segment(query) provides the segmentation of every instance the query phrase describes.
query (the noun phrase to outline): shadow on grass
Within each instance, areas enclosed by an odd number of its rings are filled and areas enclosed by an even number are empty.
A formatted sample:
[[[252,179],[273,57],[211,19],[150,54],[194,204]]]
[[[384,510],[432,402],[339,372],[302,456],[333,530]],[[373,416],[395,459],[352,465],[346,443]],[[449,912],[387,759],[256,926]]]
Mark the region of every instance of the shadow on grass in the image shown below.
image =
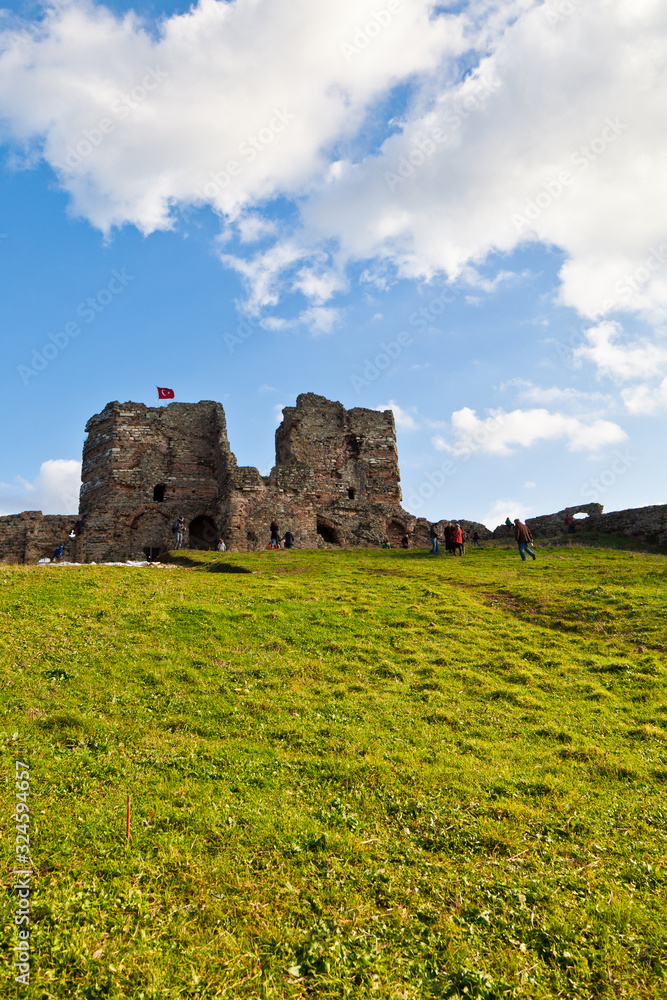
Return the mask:
[[[197,558],[192,555],[178,552],[171,552],[166,554],[162,557],[162,561],[187,568],[190,568],[206,572],[224,573],[247,574],[253,573],[254,571],[243,566],[235,564],[219,561],[216,559],[211,560],[211,555],[202,553]]]

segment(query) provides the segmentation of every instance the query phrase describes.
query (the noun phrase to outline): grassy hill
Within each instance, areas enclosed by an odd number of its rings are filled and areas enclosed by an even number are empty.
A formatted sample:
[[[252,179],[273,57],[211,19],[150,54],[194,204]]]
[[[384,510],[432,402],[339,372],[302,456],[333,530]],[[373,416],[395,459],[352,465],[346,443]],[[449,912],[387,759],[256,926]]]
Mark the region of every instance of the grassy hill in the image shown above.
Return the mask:
[[[0,743],[2,747],[1,826],[5,851],[3,974],[13,993],[15,760],[26,760],[30,767],[30,835],[33,867],[30,988],[16,987],[18,995],[48,998],[394,998],[654,998],[667,996],[667,742],[665,556],[611,550],[538,548],[538,562],[521,564],[515,549],[485,547],[461,558],[431,557],[423,551],[269,552],[243,555],[183,554],[172,568],[0,566]],[[126,793],[133,803],[131,839],[125,837]]]

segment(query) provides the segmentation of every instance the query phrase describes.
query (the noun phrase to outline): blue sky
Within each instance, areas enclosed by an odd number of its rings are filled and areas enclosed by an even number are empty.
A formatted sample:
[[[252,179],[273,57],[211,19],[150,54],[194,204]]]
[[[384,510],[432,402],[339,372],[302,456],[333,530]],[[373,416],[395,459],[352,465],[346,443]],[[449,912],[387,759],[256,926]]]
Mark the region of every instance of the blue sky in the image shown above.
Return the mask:
[[[157,403],[155,385],[172,386],[179,401],[220,400],[226,409],[230,442],[239,462],[269,470],[280,409],[308,390],[352,406],[394,408],[405,507],[423,517],[475,517],[490,525],[597,499],[608,510],[665,502],[666,474],[661,460],[667,402],[667,207],[664,195],[667,13],[657,1],[475,2],[438,6],[417,0],[378,3],[293,0],[206,0],[198,5],[15,4],[0,22],[0,127],[3,200],[0,215],[3,444],[0,467],[0,514],[39,508],[52,513],[74,511],[85,420],[112,399]]]

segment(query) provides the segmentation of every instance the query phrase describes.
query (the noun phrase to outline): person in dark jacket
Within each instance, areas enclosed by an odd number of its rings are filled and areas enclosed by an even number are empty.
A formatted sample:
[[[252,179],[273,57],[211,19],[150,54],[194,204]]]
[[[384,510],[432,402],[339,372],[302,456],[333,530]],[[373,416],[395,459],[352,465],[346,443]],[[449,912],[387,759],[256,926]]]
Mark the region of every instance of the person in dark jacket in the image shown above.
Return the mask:
[[[174,523],[172,530],[173,530],[175,541],[175,549],[181,549],[183,542],[185,526],[183,517],[179,515]]]
[[[430,526],[429,536],[432,545],[431,554],[436,555],[440,555],[439,543],[437,530],[435,523]]]
[[[280,539],[279,528],[277,523],[275,520],[271,522],[270,529],[271,534],[270,539],[270,548],[275,549],[280,549]]]
[[[288,549],[292,549],[294,542],[294,535],[291,530],[287,529],[283,538],[284,547]]]
[[[452,523],[448,521],[445,526],[444,531],[445,544],[446,550],[452,554],[454,554],[454,550],[452,544],[453,528]]]
[[[525,523],[522,522],[517,518],[514,523],[514,528],[515,540],[517,541],[519,553],[523,562],[526,560],[526,552],[531,556],[534,562],[536,557],[529,547],[529,544],[533,543],[533,539],[530,530]]]
[[[481,547],[480,544],[480,538],[479,533],[477,529],[475,529],[472,536],[473,542],[473,547]]]

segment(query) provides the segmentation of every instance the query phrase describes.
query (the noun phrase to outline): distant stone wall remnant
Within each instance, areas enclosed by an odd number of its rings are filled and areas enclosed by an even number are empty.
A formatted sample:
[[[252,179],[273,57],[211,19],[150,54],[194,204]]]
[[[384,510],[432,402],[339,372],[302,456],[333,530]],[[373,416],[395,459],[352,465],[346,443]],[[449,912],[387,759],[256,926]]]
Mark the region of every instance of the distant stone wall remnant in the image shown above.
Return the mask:
[[[566,517],[582,513],[588,516],[585,518],[575,518],[573,535],[583,531],[593,531],[606,534],[623,534],[651,544],[667,544],[667,505],[657,505],[603,513],[603,506],[598,503],[591,503],[566,508],[556,513],[526,519],[526,523],[535,538],[545,538],[568,534],[568,526],[565,522]],[[501,524],[492,533],[494,538],[514,538],[513,529]]]

